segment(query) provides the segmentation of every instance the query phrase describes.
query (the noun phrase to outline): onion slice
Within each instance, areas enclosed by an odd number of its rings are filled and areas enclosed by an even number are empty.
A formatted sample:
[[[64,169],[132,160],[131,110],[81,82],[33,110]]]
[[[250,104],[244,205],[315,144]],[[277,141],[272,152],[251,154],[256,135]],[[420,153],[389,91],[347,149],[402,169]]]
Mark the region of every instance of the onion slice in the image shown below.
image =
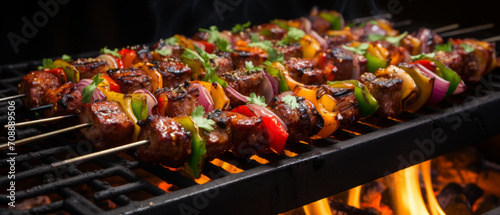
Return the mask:
[[[147,101],[148,115],[153,115],[153,108],[157,106],[158,105],[158,101],[157,100],[153,95],[151,92],[146,89],[141,89],[134,91],[133,94],[145,94],[147,98]]]
[[[443,100],[445,97],[447,92],[450,85],[450,82],[440,77],[436,74],[420,64],[415,64],[415,66],[423,72],[430,77],[434,77],[435,79],[433,90],[431,95],[428,101],[426,102],[429,104],[436,104]]]
[[[193,83],[191,84],[197,87],[195,88],[198,88],[200,94],[198,98],[199,103],[204,107],[205,113],[208,113],[213,111],[214,109],[214,102],[208,90],[200,84],[198,83]]]
[[[238,99],[244,102],[244,103],[248,103],[249,102],[246,96],[245,96],[241,94],[237,91],[232,88],[231,86],[228,86],[225,88],[227,92],[228,92]]]
[[[271,81],[268,77],[268,76],[267,72],[263,71],[264,75],[265,73],[265,78],[263,84],[262,89],[264,93],[265,101],[266,104],[270,102],[271,100],[275,95],[273,86]]]
[[[268,79],[272,86],[273,92],[273,96],[277,96],[280,92],[280,82],[278,78],[276,77],[274,77],[270,75],[266,72],[265,73],[267,79]]]
[[[322,50],[326,50],[328,45],[327,46],[327,42],[326,39],[325,39],[319,35],[316,31],[312,30],[308,33],[311,37],[312,37],[319,43]]]
[[[263,106],[262,106],[255,104],[248,104],[247,106],[251,108],[254,112],[257,115],[261,117],[276,117],[286,131],[288,131],[288,129],[286,125],[282,119],[275,114],[270,110]]]
[[[89,79],[82,79],[76,84],[76,88],[81,94],[83,91],[83,89],[91,84],[93,80]],[[104,100],[107,98],[99,88],[95,88],[94,93],[93,92],[91,102],[93,102],[99,100]]]
[[[300,17],[301,23],[301,27],[303,28],[302,30],[306,33],[310,33],[310,32],[312,29],[312,25],[310,20],[304,17],[302,17],[301,19]]]
[[[109,67],[116,68],[118,68],[118,65],[114,57],[108,54],[102,54],[97,57],[97,59],[99,59],[105,61]]]
[[[79,92],[80,90],[80,94],[82,92],[84,87],[89,86],[92,82],[92,80],[90,79],[82,79],[76,84],[76,88]]]
[[[454,92],[453,91],[453,95],[459,94],[463,92],[467,89],[467,87],[462,79],[461,81],[458,85]]]

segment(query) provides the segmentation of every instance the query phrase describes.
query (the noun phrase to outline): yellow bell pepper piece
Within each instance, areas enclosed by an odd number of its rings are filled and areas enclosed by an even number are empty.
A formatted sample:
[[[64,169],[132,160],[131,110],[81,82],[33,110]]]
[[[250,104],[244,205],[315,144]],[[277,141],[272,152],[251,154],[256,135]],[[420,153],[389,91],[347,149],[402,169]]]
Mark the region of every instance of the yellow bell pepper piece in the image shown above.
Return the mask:
[[[295,79],[291,78],[289,74],[287,69],[280,63],[279,62],[275,62],[271,65],[275,68],[279,69],[281,72],[283,76],[284,76],[290,90],[294,90],[297,86],[302,86],[303,84],[294,80]]]
[[[332,97],[328,95],[324,95],[318,99],[317,96],[317,92],[318,88],[313,86],[298,86],[292,91],[297,95],[304,98],[309,101],[312,102],[322,117],[324,122],[323,128],[314,136],[311,138],[316,139],[320,139],[325,138],[329,136],[336,130],[337,130],[340,124],[337,118],[338,112],[332,112],[337,103]]]
[[[141,94],[135,94],[129,95],[120,93],[112,92],[114,91],[109,91],[105,94],[107,98],[107,99],[111,101],[116,101],[120,103],[126,114],[134,123],[134,132],[133,136],[132,141],[133,142],[137,141],[137,138],[140,131],[140,127],[137,124],[137,119],[133,112],[131,104],[132,99],[133,95],[135,97],[142,97],[142,99],[146,100],[146,99],[145,95]]]
[[[303,58],[313,58],[316,54],[318,52],[321,50],[321,47],[318,41],[315,40],[315,39],[308,35],[305,35],[304,37],[300,39],[300,42],[303,53]]]

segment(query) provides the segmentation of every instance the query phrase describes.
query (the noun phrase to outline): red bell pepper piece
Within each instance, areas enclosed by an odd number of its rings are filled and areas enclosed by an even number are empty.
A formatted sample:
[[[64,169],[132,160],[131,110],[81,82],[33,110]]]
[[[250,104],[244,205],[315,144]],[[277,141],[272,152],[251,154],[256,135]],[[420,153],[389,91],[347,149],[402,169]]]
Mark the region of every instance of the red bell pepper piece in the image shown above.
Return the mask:
[[[137,53],[133,50],[122,48],[118,53],[122,56],[121,60],[123,61],[123,67],[126,68],[132,67],[137,57]]]
[[[413,64],[420,64],[425,67],[430,71],[435,71],[435,67],[436,67],[435,63],[428,60],[423,59],[410,63]]]
[[[109,84],[110,88],[110,90],[114,92],[121,93],[121,91],[119,85],[112,79],[108,76],[106,75],[102,75],[101,77],[106,79]]]
[[[283,127],[280,122],[275,116],[269,117],[264,116],[260,116],[262,119],[263,124],[263,128],[265,132],[266,138],[269,142],[269,146],[275,153],[281,154],[284,148],[289,134],[286,131]],[[256,116],[258,115],[252,111],[254,110],[245,105],[236,107],[231,111],[239,113],[249,117]]]
[[[201,43],[205,46],[205,47],[204,51],[208,53],[212,53],[214,50],[214,44],[210,43],[206,41],[195,41]]]
[[[63,69],[61,68],[53,68],[55,69],[45,70],[45,72],[50,73],[54,75],[56,75],[56,78],[57,76],[59,80],[61,85],[67,82],[67,77]]]

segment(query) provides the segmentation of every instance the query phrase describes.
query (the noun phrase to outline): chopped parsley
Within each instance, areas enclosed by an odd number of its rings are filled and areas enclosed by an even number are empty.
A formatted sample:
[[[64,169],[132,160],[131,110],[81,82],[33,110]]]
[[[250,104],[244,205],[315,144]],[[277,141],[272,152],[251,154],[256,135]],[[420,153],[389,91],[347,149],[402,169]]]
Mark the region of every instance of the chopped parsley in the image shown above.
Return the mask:
[[[386,36],[378,34],[369,34],[368,36],[368,40],[371,41],[377,41],[384,40],[393,44],[396,46],[399,46],[401,40],[408,35],[408,32],[405,32],[397,36]]]
[[[254,42],[250,43],[249,42],[248,47],[258,47],[266,51],[268,55],[268,60],[271,62],[276,62],[276,61],[280,62],[284,62],[284,60],[283,53],[278,53],[278,50],[274,48],[272,42],[270,41],[264,40],[266,41]]]
[[[71,62],[71,57],[69,55],[63,54],[61,59],[68,62]]]
[[[163,56],[168,56],[172,54],[172,49],[168,48],[165,48],[161,49],[156,49],[155,52]]]
[[[250,33],[250,39],[252,43],[258,42],[260,41],[259,34],[255,33]]]
[[[204,108],[203,106],[197,106],[191,114],[191,117],[195,125],[199,128],[205,129],[206,131],[210,131],[214,130],[213,125],[214,127],[215,123],[214,121],[203,117],[204,113],[205,113]]]
[[[283,96],[282,101],[285,102],[291,109],[295,109],[299,107],[297,100],[298,99],[294,96],[292,95],[288,95],[284,97]]]
[[[465,43],[461,43],[461,46],[467,54],[472,52],[476,49],[470,45]]]
[[[170,45],[177,45],[178,41],[178,39],[174,36],[171,37],[164,40],[165,44]]]
[[[343,48],[351,52],[359,55],[363,55],[365,54],[367,49],[369,48],[369,44],[367,43],[362,43],[356,47],[354,47],[342,45],[342,49]]]
[[[103,81],[104,81],[104,78],[101,78],[99,72],[93,79],[92,83],[88,86],[84,87],[82,91],[82,101],[84,104],[89,103],[91,102],[92,96],[94,92],[98,85],[99,84]]]
[[[279,40],[276,44],[281,46],[284,45],[292,43],[297,42],[306,35],[305,32],[299,29],[294,27],[290,27],[287,33],[284,38],[280,41]]]
[[[232,28],[231,32],[234,33],[238,33],[245,30],[247,28],[251,25],[251,22],[249,21],[243,24],[237,24],[233,27]]]
[[[247,97],[248,101],[247,105],[248,104],[253,104],[251,103],[256,104],[262,106],[266,106],[265,99],[263,96],[257,96],[253,91],[251,94],[250,92],[250,97]]]
[[[448,52],[452,51],[452,45],[451,41],[449,41],[445,44],[437,44],[435,47],[434,51],[441,51]]]
[[[245,66],[248,72],[251,72],[260,71],[264,69],[261,67],[256,67],[254,66],[252,61],[245,61]]]
[[[212,43],[216,43],[217,46],[219,50],[224,51],[231,51],[231,45],[227,39],[220,37],[220,34],[218,30],[217,26],[210,26],[210,28],[208,29],[199,28],[199,31],[206,32],[209,34],[209,38],[208,38],[207,42]]]
[[[42,66],[40,66],[39,65],[38,70],[43,70],[45,68],[51,68],[55,67],[53,65],[53,60],[49,58],[43,58],[42,62]]]
[[[412,61],[421,59],[426,58],[434,58],[436,54],[437,53],[431,52],[433,53],[423,53],[418,55],[412,56],[410,56],[410,57]]]
[[[122,56],[117,52],[119,51],[118,48],[116,48],[113,50],[107,48],[107,46],[105,46],[105,47],[101,49],[101,53],[105,54],[109,54],[116,57],[121,58]]]

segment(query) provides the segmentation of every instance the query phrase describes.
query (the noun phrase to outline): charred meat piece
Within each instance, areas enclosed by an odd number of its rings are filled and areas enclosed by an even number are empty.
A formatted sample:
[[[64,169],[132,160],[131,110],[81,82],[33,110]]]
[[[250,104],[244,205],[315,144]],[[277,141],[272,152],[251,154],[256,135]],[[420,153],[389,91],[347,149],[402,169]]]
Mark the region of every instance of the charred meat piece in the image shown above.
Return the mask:
[[[31,108],[44,105],[49,104],[45,98],[45,93],[46,95],[47,90],[56,88],[60,86],[60,80],[53,74],[41,71],[32,71],[23,77],[21,81],[18,85],[18,90],[19,94],[26,94],[27,96],[21,99],[26,107]]]
[[[191,141],[192,135],[182,127],[182,125],[171,118],[155,115],[150,115],[147,119],[139,122],[141,129],[138,139],[142,140],[147,139],[151,141],[148,145],[139,147],[136,153],[141,161],[149,163],[159,163],[173,168],[181,167],[185,162],[191,153]]]
[[[76,67],[80,74],[80,79],[90,79],[96,75],[97,74],[106,74],[106,72],[109,68],[108,64],[104,61],[100,59],[94,58],[79,58],[79,59],[72,61],[71,64]]]
[[[401,96],[401,92],[403,81],[398,78],[386,76],[382,77],[378,77],[371,73],[363,73],[360,78],[359,81],[366,86],[378,102],[380,106],[377,111],[377,115],[381,117],[393,117],[399,114],[403,111],[402,107]]]
[[[308,101],[303,97],[299,97],[290,91],[286,92],[282,93],[272,99],[268,106],[276,115],[282,119],[288,128],[289,137],[287,141],[292,142],[297,142],[313,135],[320,131],[323,124],[323,120],[312,103]],[[296,97],[298,108],[293,109],[282,99],[287,96],[291,96]]]
[[[153,58],[151,54],[151,49],[146,45],[136,45],[134,46],[128,46],[125,48],[132,50],[136,52],[137,56],[137,57],[132,63],[134,64],[142,62],[148,62],[152,60],[153,60]]]
[[[318,16],[310,16],[306,17],[310,20],[312,30],[316,31],[319,35],[323,35],[324,34],[329,30],[330,30],[331,24],[326,20]]]
[[[231,73],[221,76],[221,78],[228,82],[228,85],[238,92],[243,95],[248,96],[253,92],[260,96],[264,96],[263,88],[264,82],[266,77],[263,70],[259,70],[249,71],[245,69],[238,69]],[[231,107],[236,107],[236,106],[244,104],[243,102],[235,97],[230,93],[225,90],[227,96],[230,100]]]
[[[334,65],[337,69],[337,71],[334,76],[334,80],[346,80],[351,79],[353,68],[354,67],[353,62],[353,57],[346,51],[340,48],[334,48],[326,50],[326,56],[329,62]]]
[[[265,61],[269,58],[268,57],[267,53],[263,50],[257,47],[235,47],[235,51],[230,54],[233,64],[235,70],[241,68],[245,68],[245,62],[248,61],[252,62],[254,66],[259,66]]]
[[[163,81],[163,87],[172,88],[177,86],[187,81],[191,80],[191,72],[192,74],[191,68],[186,65],[179,60],[174,58],[166,58],[161,61],[154,61],[152,62],[162,75]]]
[[[351,124],[359,119],[359,109],[358,104],[356,98],[354,94],[354,89],[355,89],[354,85],[349,84],[345,84],[343,88],[336,88],[326,85],[322,85],[318,91],[317,96],[319,98],[324,95],[330,95],[337,103],[333,110],[335,112],[339,112],[338,116],[341,122],[341,125]]]
[[[219,57],[218,58],[212,59],[211,62],[212,65],[210,66],[217,66],[216,71],[218,76],[221,76],[229,73],[233,71],[233,63],[230,54],[230,52],[219,52],[215,54]]]
[[[79,114],[83,105],[82,100],[81,92],[77,90],[75,84],[71,82],[68,82],[56,88],[51,89],[47,90],[46,96],[45,98],[48,104],[53,104],[50,110],[45,113],[46,116],[54,116],[70,114]]]
[[[180,59],[184,52],[184,47],[180,45],[170,45],[165,42],[165,40],[161,39],[153,46],[152,50],[156,50],[171,49],[172,51],[172,52],[171,56],[166,56],[169,57],[174,57],[178,59]],[[153,55],[153,59],[156,60],[160,60],[164,58],[164,56],[162,56],[154,52]]]
[[[419,39],[421,43],[420,52],[421,53],[428,53],[433,52],[436,45],[437,44],[441,44],[443,41],[441,37],[428,28],[420,28],[418,32],[415,36],[415,37]]]
[[[205,129],[201,129],[201,134],[202,138],[206,140],[207,157],[215,157],[218,155],[231,149],[232,145],[232,134],[231,125],[229,121],[230,118],[226,116],[226,113],[218,109],[216,109],[206,116],[207,118],[212,120],[217,123],[215,123],[213,131],[206,131]]]
[[[282,46],[275,46],[275,47],[278,51],[279,54],[283,54],[284,60],[288,60],[291,58],[301,58],[303,55],[302,49],[300,45],[300,43],[291,43],[293,44],[289,44]]]
[[[456,72],[465,81],[471,81],[476,73],[478,73],[478,66],[472,53],[467,53],[463,50],[459,49],[460,50],[455,50],[448,52],[440,51],[436,52],[435,58],[437,59],[450,68]]]
[[[328,79],[329,73],[328,75],[324,69],[315,68],[315,64],[312,60],[308,59],[298,58],[291,58],[285,62],[286,69],[288,70],[291,77],[295,80],[304,84],[309,85],[314,85],[325,84]]]
[[[280,28],[277,24],[270,23],[266,23],[264,24],[258,25],[253,27],[252,30],[253,32],[257,32],[264,36],[265,39],[268,40],[273,40],[277,41],[283,39],[287,32],[285,29]]]
[[[190,116],[192,112],[196,107],[200,105],[198,97],[200,96],[200,92],[197,85],[189,84],[189,82],[185,83],[174,88],[161,88],[155,92],[155,97],[159,97],[161,95],[165,95],[168,100],[166,110],[166,116],[172,117],[185,116]]]
[[[119,86],[122,93],[128,94],[132,93],[136,90],[141,89],[146,89],[151,92],[152,91],[151,78],[139,68],[125,68],[123,69],[112,69],[107,71],[107,73]]]
[[[114,101],[97,101],[99,102],[84,104],[80,119],[81,123],[92,123],[91,127],[82,129],[81,133],[85,139],[94,144],[97,149],[101,150],[118,146],[129,143],[134,132],[134,124],[127,116],[120,104]]]

